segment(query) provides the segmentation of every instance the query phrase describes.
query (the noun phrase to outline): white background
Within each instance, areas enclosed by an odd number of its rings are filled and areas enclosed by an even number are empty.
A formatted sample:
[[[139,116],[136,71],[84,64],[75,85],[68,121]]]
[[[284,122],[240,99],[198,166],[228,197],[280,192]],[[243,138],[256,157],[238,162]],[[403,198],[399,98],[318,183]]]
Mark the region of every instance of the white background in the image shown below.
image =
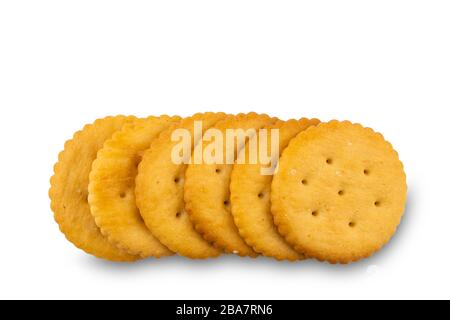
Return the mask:
[[[449,114],[450,102],[450,1],[171,1],[17,1],[0,1],[0,105],[1,115],[0,298],[128,298],[171,299],[232,298],[236,299],[391,298],[450,298],[449,253],[450,235]],[[157,115],[166,113],[186,116],[199,111],[254,112],[255,111],[283,118],[318,117],[323,120],[348,119],[374,128],[384,134],[397,148],[406,167],[410,187],[408,210],[397,235],[382,252],[367,260],[348,266],[333,266],[312,261],[300,263],[281,263],[263,258],[256,260],[227,257],[209,261],[190,261],[177,257],[128,265],[113,264],[89,257],[66,241],[53,221],[47,194],[53,165],[63,144],[75,131],[96,118],[116,114]]]

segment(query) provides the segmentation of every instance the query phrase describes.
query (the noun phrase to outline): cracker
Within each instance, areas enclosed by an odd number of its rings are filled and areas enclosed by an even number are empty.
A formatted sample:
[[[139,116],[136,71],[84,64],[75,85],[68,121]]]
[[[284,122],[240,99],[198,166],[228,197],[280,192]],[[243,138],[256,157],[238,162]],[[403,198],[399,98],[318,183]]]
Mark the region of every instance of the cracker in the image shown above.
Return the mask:
[[[190,118],[185,119],[161,133],[160,137],[153,142],[150,149],[146,151],[138,170],[138,175],[136,181],[136,195],[137,205],[146,224],[154,236],[172,251],[189,258],[202,259],[220,256],[221,251],[203,239],[201,235],[195,230],[186,212],[183,198],[186,164],[175,164],[172,160],[172,151],[178,142],[172,140],[172,133],[177,129],[187,129],[192,137],[192,147],[200,140],[202,135],[193,137],[194,121],[202,121],[203,129],[207,129],[226,116],[221,113],[207,113],[205,114],[198,114]]]
[[[192,221],[195,225],[197,230],[202,233],[205,239],[214,243],[228,253],[233,253],[242,256],[249,256],[254,257],[258,255],[245,242],[240,236],[237,228],[234,223],[231,213],[230,200],[230,191],[229,187],[230,183],[232,164],[190,164],[186,172],[185,194],[186,208]],[[276,120],[266,115],[260,115],[253,113],[248,114],[242,114],[219,122],[214,128],[225,134],[226,129],[258,129],[263,127],[276,121]],[[203,145],[196,146],[198,148],[203,147],[204,151],[212,142],[204,142]],[[221,162],[226,163],[224,150],[224,157]],[[245,145],[241,145],[236,147],[239,149]]]
[[[348,263],[368,257],[383,247],[394,234],[404,212],[407,193],[406,176],[398,155],[389,143],[379,134],[370,129],[348,122],[333,121],[306,130],[293,139],[282,155],[278,172],[274,178],[272,186],[272,212],[280,232],[294,248],[310,257],[335,263]]]
[[[138,170],[138,166],[142,158],[143,153],[150,147],[151,143],[162,131],[182,118],[163,116],[158,118],[154,117],[140,120],[134,124],[126,126],[120,131],[114,134],[112,138],[105,143],[103,148],[99,152],[97,158],[93,163],[89,186],[89,204],[97,225],[108,239],[131,254],[143,256],[143,258],[168,256],[173,254],[169,249],[159,242],[151,233],[145,225],[135,201],[135,181]]]
[[[255,251],[265,256],[275,258],[278,260],[288,260],[293,261],[305,258],[303,254],[299,253],[287,244],[283,237],[279,234],[277,229],[273,222],[273,217],[271,212],[270,193],[273,175],[262,175],[261,169],[267,166],[259,161],[255,164],[235,164],[232,172],[230,188],[231,192],[232,215],[241,235],[248,245],[252,247]],[[320,121],[315,119],[310,120],[306,119],[299,120],[280,121],[273,125],[266,127],[268,131],[275,129],[279,129],[279,149],[280,153],[286,148],[290,140],[296,136],[297,134],[311,126],[317,125]],[[248,147],[240,151],[240,158],[245,153],[249,153],[250,149]],[[271,142],[271,136],[269,132],[267,143],[267,149],[270,150]],[[276,166],[278,158],[273,153],[272,163]],[[259,142],[257,145],[257,151],[259,154]],[[252,138],[258,140],[258,136]],[[250,158],[247,154],[246,159]]]
[[[88,125],[74,135],[73,139],[67,142],[64,150],[59,156],[59,160],[54,169],[55,174],[51,179],[51,187],[49,194],[51,201],[51,207],[54,213],[54,217],[61,230],[69,241],[82,250],[99,258],[121,262],[128,262],[138,260],[139,256],[131,255],[109,242],[107,238],[103,236],[96,224],[90,210],[88,202],[88,192],[89,174],[93,162],[96,158],[98,150],[102,148],[105,141],[111,137],[113,133],[121,129],[125,124],[134,122],[137,118],[133,117],[116,116],[97,120],[93,125]]]

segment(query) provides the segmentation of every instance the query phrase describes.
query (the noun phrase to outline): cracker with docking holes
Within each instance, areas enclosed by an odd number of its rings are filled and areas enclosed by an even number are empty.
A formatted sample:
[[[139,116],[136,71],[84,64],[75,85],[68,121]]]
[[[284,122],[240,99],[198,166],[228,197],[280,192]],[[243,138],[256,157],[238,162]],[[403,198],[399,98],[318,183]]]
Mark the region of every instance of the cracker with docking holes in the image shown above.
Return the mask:
[[[51,201],[51,207],[54,213],[54,217],[61,230],[69,241],[82,250],[97,257],[113,261],[126,262],[138,260],[139,256],[129,254],[108,241],[97,226],[91,213],[88,201],[88,193],[89,175],[93,161],[96,159],[97,153],[103,146],[104,142],[127,123],[132,123],[137,119],[133,117],[116,116],[118,117],[109,117],[95,121],[93,125],[87,125],[83,130],[76,133],[71,141],[66,142],[64,150],[59,156],[59,160],[54,169],[54,175],[51,179],[51,187],[49,194]]]
[[[245,242],[241,237],[231,215],[230,188],[231,171],[238,151],[245,146],[246,139],[236,139],[232,137],[233,143],[222,143],[223,151],[221,155],[213,152],[217,157],[211,163],[195,164],[190,164],[186,172],[185,195],[186,207],[190,217],[199,232],[203,234],[204,238],[214,243],[228,253],[233,253],[242,256],[256,257],[257,253],[249,246]],[[227,130],[241,130],[246,133],[247,138],[251,138],[251,133],[247,135],[247,130],[257,134],[257,130],[269,124],[276,122],[278,120],[265,115],[261,115],[254,113],[242,114],[224,120],[218,123],[214,127],[219,136],[226,137]],[[217,139],[203,139],[205,143],[197,145],[196,149],[201,148],[205,151],[217,143]],[[231,154],[231,160],[226,156]]]
[[[105,143],[103,148],[99,152],[97,158],[93,163],[89,186],[89,202],[91,210],[97,224],[105,236],[119,247],[135,255],[139,255],[144,258],[168,256],[173,254],[169,249],[159,242],[151,233],[145,225],[135,201],[135,181],[138,170],[138,166],[142,158],[143,153],[150,147],[151,143],[163,130],[182,119],[178,117],[161,116],[163,117],[151,117],[139,120],[134,124],[126,126],[120,131],[114,134],[112,138]]]
[[[196,231],[185,210],[184,195],[185,172],[187,164],[173,161],[173,152],[180,142],[173,138],[173,134],[180,131],[187,132],[189,136],[190,147],[182,155],[189,160],[195,145],[202,137],[202,132],[196,132],[195,127],[196,123],[201,123],[203,130],[207,129],[226,116],[222,113],[207,113],[195,115],[190,118],[185,119],[161,133],[160,137],[153,142],[149,150],[145,152],[143,159],[139,166],[136,182],[136,195],[137,205],[146,224],[154,236],[172,251],[189,258],[202,259],[220,256],[221,251],[208,242]]]
[[[268,257],[272,257],[278,260],[287,260],[294,261],[304,259],[304,255],[295,251],[284,239],[279,233],[273,221],[273,217],[271,212],[270,193],[273,175],[263,172],[264,168],[275,167],[278,163],[278,158],[280,154],[297,134],[312,126],[319,124],[319,119],[302,119],[300,120],[279,121],[275,124],[266,127],[267,137],[264,142],[259,136],[252,137],[258,142],[254,145],[258,156],[263,149],[271,163],[266,163],[260,155],[257,163],[235,164],[232,172],[230,188],[231,192],[232,215],[242,237],[255,251]],[[279,136],[273,136],[273,139],[278,139],[278,151],[272,152],[272,132],[273,128],[279,130]],[[242,154],[247,152],[246,159],[249,159],[250,146],[241,150],[239,157],[245,156]],[[276,141],[273,148],[277,148]],[[248,145],[253,144],[249,141]]]
[[[349,263],[368,257],[383,247],[393,236],[403,216],[407,195],[406,175],[397,153],[389,143],[379,134],[370,129],[348,122],[333,121],[306,130],[293,139],[282,155],[277,173],[274,177],[272,187],[272,212],[279,231],[296,250],[310,257],[333,263]]]

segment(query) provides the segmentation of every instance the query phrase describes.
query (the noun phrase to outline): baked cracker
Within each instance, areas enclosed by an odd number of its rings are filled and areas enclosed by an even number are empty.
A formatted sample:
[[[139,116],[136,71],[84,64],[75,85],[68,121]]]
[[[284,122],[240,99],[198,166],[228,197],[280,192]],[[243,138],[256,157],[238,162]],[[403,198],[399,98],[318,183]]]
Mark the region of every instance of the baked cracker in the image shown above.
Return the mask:
[[[194,122],[202,120],[203,130],[207,129],[226,116],[222,113],[198,114],[184,120],[161,133],[160,137],[153,142],[149,150],[145,152],[143,159],[139,166],[136,182],[136,195],[137,205],[146,224],[154,236],[172,251],[189,258],[198,259],[205,259],[219,256],[222,252],[206,241],[202,237],[195,229],[186,212],[183,196],[184,194],[185,172],[188,164],[175,164],[172,160],[172,152],[178,141],[172,141],[172,133],[178,129],[187,129],[191,135],[192,150],[196,143],[201,139],[201,135],[194,137]]]
[[[273,221],[273,217],[271,212],[270,193],[273,175],[264,175],[261,170],[269,167],[259,161],[257,164],[235,164],[232,172],[230,188],[231,192],[232,215],[242,237],[246,242],[250,246],[257,252],[265,256],[275,258],[278,260],[288,260],[292,261],[301,260],[305,258],[304,254],[296,252],[291,246],[290,247],[279,233]],[[292,138],[301,132],[312,126],[319,124],[319,120],[315,119],[302,119],[300,120],[279,121],[275,124],[265,127],[268,131],[267,150],[271,150],[271,136],[270,131],[274,129],[279,129],[279,155],[286,148]],[[244,157],[243,153],[249,153],[251,142],[248,146],[240,151],[240,157]],[[277,166],[278,158],[272,158],[271,166]],[[252,138],[258,140],[257,149],[259,154],[259,136]],[[246,159],[250,158],[247,154]],[[272,157],[276,157],[275,153]]]
[[[93,161],[96,159],[97,153],[103,146],[104,142],[109,139],[112,135],[126,124],[136,121],[135,117],[116,116],[97,120],[93,124],[85,126],[83,130],[76,133],[71,141],[66,142],[64,151],[60,153],[58,162],[54,168],[54,175],[51,179],[51,187],[49,193],[51,200],[51,207],[54,213],[54,217],[62,232],[70,242],[87,253],[106,260],[121,262],[129,262],[139,260],[140,256],[132,255],[114,245],[104,237],[94,221],[88,202],[88,193],[89,175]]]
[[[223,164],[190,164],[186,172],[185,194],[186,208],[192,221],[195,225],[197,230],[209,241],[214,243],[226,252],[244,256],[256,257],[258,254],[249,246],[245,242],[241,237],[235,224],[231,212],[230,191],[230,181],[233,164],[226,164],[225,158],[220,160]],[[257,130],[269,124],[276,122],[278,120],[265,115],[261,115],[255,113],[241,114],[218,122],[213,128],[219,130],[224,136],[227,129],[253,129]],[[202,147],[204,151],[210,143],[215,143],[204,141],[202,146],[197,146],[197,148]],[[236,145],[235,152],[238,152],[245,144],[243,145]],[[224,144],[224,158],[226,154],[226,144]]]
[[[344,122],[333,121],[306,130],[293,139],[282,155],[278,172],[274,178],[272,186],[272,210],[276,224],[280,232],[291,246],[310,257],[334,263],[350,263],[370,256],[384,246],[394,234],[404,212],[407,195],[406,175],[397,153],[382,135],[360,125]]]
[[[144,258],[168,256],[174,253],[158,241],[151,233],[145,225],[135,201],[135,181],[138,170],[138,166],[142,158],[143,153],[150,147],[152,141],[164,130],[182,118],[163,116],[161,117],[150,117],[146,119],[140,119],[136,123],[125,126],[121,131],[115,133],[112,138],[105,143],[93,164],[90,176],[89,191],[89,202],[91,210],[97,224],[105,236],[119,247],[135,255],[139,255]]]

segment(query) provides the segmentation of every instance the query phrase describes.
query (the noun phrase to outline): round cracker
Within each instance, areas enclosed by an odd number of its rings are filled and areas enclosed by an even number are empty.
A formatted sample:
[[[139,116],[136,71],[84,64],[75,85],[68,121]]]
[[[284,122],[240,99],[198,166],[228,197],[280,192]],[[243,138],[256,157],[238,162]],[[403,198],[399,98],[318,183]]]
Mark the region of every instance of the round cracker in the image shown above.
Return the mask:
[[[184,191],[185,172],[187,165],[183,164],[175,164],[172,160],[172,151],[179,141],[172,141],[172,133],[178,129],[185,129],[190,132],[192,139],[192,149],[202,136],[194,136],[194,121],[202,121],[203,129],[207,129],[226,116],[222,113],[206,113],[196,115],[190,118],[185,119],[161,133],[160,137],[153,142],[149,150],[145,152],[143,159],[139,166],[136,182],[136,195],[137,205],[146,224],[154,236],[172,251],[189,258],[198,259],[205,259],[219,256],[222,252],[203,239],[201,235],[195,231],[194,227],[186,213],[183,197]]]
[[[240,236],[231,214],[230,201],[230,183],[232,164],[205,164],[190,164],[186,172],[185,193],[186,208],[192,221],[195,225],[197,230],[202,233],[205,239],[214,243],[228,253],[233,253],[242,256],[247,256],[256,257],[257,253],[249,246],[245,242]],[[254,113],[249,114],[243,114],[223,120],[216,124],[214,128],[220,131],[224,136],[227,129],[242,129],[244,130],[253,129],[257,130],[277,120],[265,115],[261,115]],[[203,147],[203,151],[207,148],[209,144],[214,143],[205,141],[202,146],[197,146],[197,148]],[[225,158],[227,144],[224,142],[224,157],[222,163],[226,163]],[[236,152],[241,149],[245,145],[237,146]]]
[[[119,247],[135,255],[139,255],[144,258],[168,256],[174,253],[158,241],[151,233],[145,225],[135,201],[135,181],[138,170],[138,166],[142,158],[143,153],[150,147],[152,141],[164,130],[182,118],[163,116],[158,118],[154,117],[140,120],[134,124],[126,126],[120,131],[114,134],[112,138],[105,143],[93,164],[90,176],[89,191],[89,202],[91,210],[97,224],[105,236]]]
[[[278,260],[287,260],[294,261],[306,258],[303,254],[299,253],[286,243],[284,239],[279,233],[273,221],[273,217],[271,211],[270,192],[273,176],[261,174],[261,169],[268,167],[259,162],[256,164],[235,164],[232,172],[230,188],[231,192],[232,215],[242,237],[255,251],[265,256],[275,258]],[[287,146],[290,140],[302,131],[319,123],[318,119],[300,119],[302,120],[279,121],[276,124],[265,127],[268,131],[267,148],[270,152],[271,142],[270,130],[275,129],[279,129],[279,150],[280,154]],[[249,152],[249,147],[241,150],[240,157]],[[272,158],[272,164],[277,165],[278,158]],[[259,153],[259,142],[257,152]],[[254,139],[258,140],[258,135]]]
[[[116,116],[118,117],[109,117],[95,121],[94,124],[85,126],[83,130],[76,133],[71,141],[66,142],[64,151],[59,156],[59,160],[54,169],[54,175],[51,179],[51,187],[49,194],[51,201],[51,207],[54,213],[54,217],[61,230],[69,241],[82,250],[97,257],[112,261],[127,262],[138,260],[139,256],[131,255],[115,246],[104,237],[97,226],[91,213],[88,201],[88,193],[89,175],[93,162],[96,158],[98,150],[102,148],[104,142],[127,123],[132,123],[137,119],[134,117]]]
[[[348,122],[333,121],[306,130],[293,139],[282,155],[278,172],[274,178],[272,188],[272,211],[280,232],[297,251],[304,252],[307,256],[335,263],[348,263],[368,257],[383,247],[394,234],[404,212],[407,192],[406,177],[402,164],[392,146],[379,134],[370,129]]]

